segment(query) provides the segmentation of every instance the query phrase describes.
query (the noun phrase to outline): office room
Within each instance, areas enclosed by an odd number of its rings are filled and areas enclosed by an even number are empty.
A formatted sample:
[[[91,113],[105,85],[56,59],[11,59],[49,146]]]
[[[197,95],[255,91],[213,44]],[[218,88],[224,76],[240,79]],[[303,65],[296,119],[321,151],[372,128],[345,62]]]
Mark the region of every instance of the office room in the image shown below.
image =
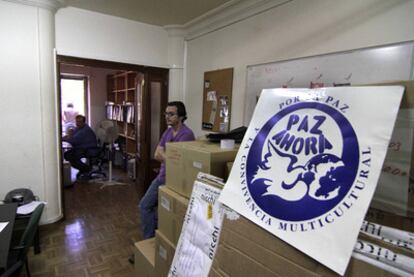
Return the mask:
[[[410,117],[414,58],[414,1],[408,0],[280,0],[148,1],[0,0],[0,52],[1,130],[0,205],[9,215],[2,217],[0,274],[7,276],[28,276],[28,267],[32,276],[246,276],[259,275],[267,276],[315,275],[344,276],[413,276],[413,246],[401,248],[391,243],[414,231],[410,180],[412,137],[410,121],[400,120],[402,114]],[[345,213],[339,217],[338,207],[350,206],[349,202],[335,202],[335,191],[347,197],[359,187],[355,181],[346,192],[340,189],[324,194],[324,200],[315,192],[304,197],[329,204],[330,209],[312,217],[326,220],[316,228],[311,218],[299,213],[294,221],[265,209],[267,205],[280,205],[279,197],[269,195],[267,204],[249,204],[254,195],[247,199],[238,181],[245,164],[254,162],[246,152],[258,146],[253,137],[261,135],[269,105],[291,111],[298,104],[279,90],[265,92],[268,98],[260,97],[261,90],[283,88],[292,93],[314,95],[312,99],[326,98],[326,114],[333,115],[323,125],[296,111],[286,121],[293,134],[309,131],[311,137],[291,142],[295,150],[309,142],[308,152],[329,153],[324,159],[336,165],[344,163],[369,173],[369,183]],[[62,146],[64,140],[61,78],[85,78],[85,123],[98,135],[101,122],[108,122],[106,136],[104,175],[83,179],[75,174],[68,181]],[[18,226],[17,210],[26,194],[5,201],[9,192],[19,188],[28,189],[43,208],[35,224],[38,231],[30,243],[41,249],[29,249],[20,260],[11,261],[14,231]],[[212,240],[205,249],[196,249],[192,258],[184,255],[192,225],[190,199],[207,186],[215,205],[207,204],[209,218],[217,221],[205,223],[210,229],[195,238]],[[149,236],[145,233],[141,201],[158,176],[166,171],[166,178],[153,200],[160,199],[153,208],[158,215],[158,224]],[[347,162],[335,148],[344,131],[332,127],[339,118],[346,118],[360,141],[344,152],[360,151]],[[158,148],[163,133],[176,123],[191,130],[196,141],[169,143]],[[364,248],[384,247],[400,258],[401,263],[389,263],[385,257],[367,257]],[[343,91],[350,91],[349,95],[364,93],[383,84],[384,98],[376,97],[375,105],[364,97],[350,96],[342,100]],[[397,148],[394,123],[404,136],[404,156],[391,156],[390,151]],[[394,235],[390,238],[368,236],[360,226],[367,223],[366,229],[381,227]],[[259,174],[266,174],[267,163],[276,162],[263,152],[264,163],[253,170],[256,177],[247,177],[247,182],[254,182]],[[345,241],[329,233],[334,230],[350,230]],[[197,175],[205,161],[209,164],[204,172],[228,181]],[[125,116],[134,109],[128,120],[113,117],[119,106]],[[275,144],[269,143],[269,153],[281,155],[275,138]],[[318,167],[309,161],[300,167],[309,173]],[[310,186],[314,183],[303,179],[306,173],[299,173],[297,181]],[[190,272],[182,268],[186,257],[194,270]],[[368,158],[370,142],[379,150]],[[208,141],[207,134],[217,134],[222,140]],[[185,113],[177,106],[168,104],[179,101],[185,105]],[[399,183],[402,193],[385,183]],[[163,150],[164,157],[160,162],[154,153]],[[391,172],[401,178],[396,180],[383,175]],[[275,125],[266,135],[277,132],[277,115]],[[228,131],[242,129],[244,137]],[[319,132],[325,132],[321,149]],[[29,222],[37,214],[33,211],[27,217]],[[312,117],[319,119],[317,111],[311,110]],[[393,159],[389,168],[383,160]],[[255,185],[269,188],[269,182]],[[196,181],[203,184],[193,190]],[[395,196],[381,202],[381,197]],[[257,104],[261,112],[253,112]],[[404,88],[404,95],[395,87]]]

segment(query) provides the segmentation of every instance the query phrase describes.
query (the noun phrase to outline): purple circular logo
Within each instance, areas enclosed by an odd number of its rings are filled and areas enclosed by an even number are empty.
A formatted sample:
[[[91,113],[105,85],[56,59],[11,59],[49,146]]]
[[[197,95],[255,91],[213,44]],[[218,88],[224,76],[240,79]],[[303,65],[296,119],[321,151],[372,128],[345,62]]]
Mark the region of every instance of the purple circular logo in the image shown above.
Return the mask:
[[[357,175],[359,160],[359,147],[357,137],[350,123],[343,114],[330,106],[316,102],[304,102],[289,106],[280,111],[267,121],[257,134],[249,150],[246,165],[246,180],[249,191],[256,204],[268,214],[281,220],[290,221],[304,221],[318,217],[332,210],[348,193]]]

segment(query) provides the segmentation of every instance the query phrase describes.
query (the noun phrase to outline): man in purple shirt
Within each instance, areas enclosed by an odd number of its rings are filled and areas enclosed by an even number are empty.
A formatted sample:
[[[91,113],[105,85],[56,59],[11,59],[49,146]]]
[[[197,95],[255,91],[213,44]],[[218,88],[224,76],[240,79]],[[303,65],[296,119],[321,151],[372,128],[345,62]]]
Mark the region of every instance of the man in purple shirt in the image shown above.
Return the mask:
[[[169,102],[166,108],[165,115],[166,122],[169,128],[164,132],[158,145],[155,152],[155,159],[161,162],[161,167],[158,175],[152,182],[139,204],[141,219],[141,223],[143,231],[144,239],[147,239],[155,236],[155,230],[157,227],[157,210],[156,210],[158,203],[158,190],[159,186],[164,185],[166,172],[165,161],[166,157],[165,148],[167,142],[191,141],[195,139],[192,130],[183,123],[186,119],[186,112],[185,105],[179,101]]]
[[[91,169],[89,165],[81,161],[82,158],[84,158],[89,148],[97,147],[97,141],[96,136],[94,132],[86,123],[86,118],[82,115],[76,115],[76,127],[73,132],[70,132],[65,136],[61,139],[71,144],[72,148],[64,153],[64,158],[70,162],[71,166],[79,170],[78,177],[86,179],[87,178],[87,174]]]

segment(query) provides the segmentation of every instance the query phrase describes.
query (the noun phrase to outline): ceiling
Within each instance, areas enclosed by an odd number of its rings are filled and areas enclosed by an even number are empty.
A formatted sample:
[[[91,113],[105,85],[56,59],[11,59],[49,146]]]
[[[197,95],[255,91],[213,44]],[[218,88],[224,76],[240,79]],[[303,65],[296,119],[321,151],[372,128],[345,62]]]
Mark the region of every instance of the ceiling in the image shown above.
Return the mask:
[[[226,3],[235,0],[66,0],[65,3],[69,6],[124,18],[149,24],[162,26],[169,25],[182,25]]]

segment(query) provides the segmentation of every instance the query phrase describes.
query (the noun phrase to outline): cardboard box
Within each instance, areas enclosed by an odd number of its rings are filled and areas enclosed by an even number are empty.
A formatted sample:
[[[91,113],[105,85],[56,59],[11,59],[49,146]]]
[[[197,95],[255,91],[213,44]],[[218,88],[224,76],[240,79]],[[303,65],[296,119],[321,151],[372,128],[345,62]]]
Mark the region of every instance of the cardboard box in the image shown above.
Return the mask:
[[[166,187],[167,186],[162,186],[159,188],[158,223],[158,230],[170,241],[175,245],[177,245],[180,235],[189,200]]]
[[[318,267],[318,262],[307,256],[298,250],[292,247],[285,242],[279,239],[267,231],[248,220],[241,215],[238,220],[228,220],[226,217],[223,222],[222,233],[220,241],[230,246],[234,246],[237,249],[247,254],[252,253],[249,247],[254,247],[260,249],[265,249],[282,257],[288,260],[293,261],[300,266],[311,271],[316,271]],[[237,238],[243,238],[238,243]],[[236,236],[233,239],[232,235]]]
[[[190,197],[191,195],[193,183],[199,171],[223,178],[225,175],[226,162],[234,161],[238,150],[238,146],[234,149],[221,149],[219,144],[212,143],[205,141],[193,141],[187,142],[167,143],[166,150],[166,185],[174,191],[186,197]]]
[[[370,276],[383,277],[397,277],[397,275],[391,273],[383,270],[379,268],[365,262],[354,258],[351,258],[350,262],[347,269],[345,276],[348,277]],[[326,276],[322,274],[321,274],[321,276]]]
[[[217,269],[217,270],[213,268],[212,267],[209,273],[208,277],[227,277],[229,276],[222,271],[223,270]]]
[[[225,244],[220,244],[217,250],[216,257],[218,261],[219,266],[220,270],[224,272],[227,276],[258,276],[262,277],[275,276],[280,276],[275,274],[265,267],[250,257],[233,248],[228,246]],[[293,275],[285,275],[288,276],[295,276]]]
[[[152,238],[135,243],[136,252],[135,250],[135,261],[134,265],[135,269],[135,276],[144,277],[155,277],[155,238]]]
[[[171,242],[158,230],[156,230],[155,243],[155,273],[157,277],[163,277],[167,276],[174,257],[175,251],[175,245]]]
[[[213,261],[208,277],[228,277],[229,275],[224,272],[223,271],[218,265],[218,260],[216,257]],[[218,252],[218,247],[217,250]]]
[[[250,239],[246,236],[241,235],[233,231],[223,229],[221,236],[221,240],[227,247],[231,247],[233,252],[236,250],[244,255],[248,256],[260,263],[277,276],[298,276],[309,277],[316,276],[313,272],[318,270],[319,265],[318,263],[274,236],[267,239],[264,243],[271,244],[270,248],[259,244],[253,239],[254,234],[250,234]],[[283,256],[281,252],[286,250],[289,253],[286,254],[290,259]],[[262,232],[268,232],[264,230],[260,230]],[[259,231],[257,228],[256,234]]]
[[[233,166],[233,162],[228,162],[227,164],[226,162],[225,174],[224,179],[227,180],[230,174],[231,170]]]
[[[224,219],[219,248],[213,266],[216,271],[219,269],[231,276],[238,276],[241,266],[245,271],[261,272],[270,276],[340,276],[305,254],[298,250],[241,216],[236,220],[232,220]],[[352,257],[344,276],[394,276],[394,275],[372,265]],[[407,251],[390,246],[390,250],[397,253],[406,254]],[[235,260],[241,260],[243,263],[235,267],[229,264],[234,263]],[[379,241],[371,240],[374,244],[381,245]]]

